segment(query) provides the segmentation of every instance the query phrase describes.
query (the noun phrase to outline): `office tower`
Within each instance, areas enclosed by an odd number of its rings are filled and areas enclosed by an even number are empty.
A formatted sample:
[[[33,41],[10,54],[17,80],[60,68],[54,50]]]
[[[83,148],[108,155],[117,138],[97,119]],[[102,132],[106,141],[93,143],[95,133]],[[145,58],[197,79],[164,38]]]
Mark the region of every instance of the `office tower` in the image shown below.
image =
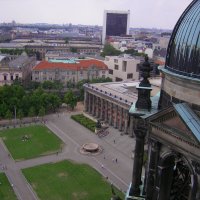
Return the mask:
[[[129,29],[130,15],[130,11],[119,11],[109,10],[105,10],[104,13],[103,25],[102,42],[104,44],[107,37],[110,36],[118,36],[125,35],[129,34]]]

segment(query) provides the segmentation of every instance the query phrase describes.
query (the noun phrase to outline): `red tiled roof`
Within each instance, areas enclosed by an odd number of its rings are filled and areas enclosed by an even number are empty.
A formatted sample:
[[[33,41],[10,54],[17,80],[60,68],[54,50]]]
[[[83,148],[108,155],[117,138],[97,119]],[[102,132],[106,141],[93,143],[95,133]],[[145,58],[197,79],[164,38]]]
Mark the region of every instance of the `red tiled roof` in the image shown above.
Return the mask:
[[[104,64],[104,62],[97,60],[91,59],[89,60],[79,60],[78,63],[55,63],[46,61],[42,61],[37,65],[34,68],[33,66],[33,70],[37,70],[54,69],[60,69],[73,70],[78,71],[82,69],[85,70],[92,66],[94,66],[100,69],[104,69],[106,70],[108,69],[107,65]]]

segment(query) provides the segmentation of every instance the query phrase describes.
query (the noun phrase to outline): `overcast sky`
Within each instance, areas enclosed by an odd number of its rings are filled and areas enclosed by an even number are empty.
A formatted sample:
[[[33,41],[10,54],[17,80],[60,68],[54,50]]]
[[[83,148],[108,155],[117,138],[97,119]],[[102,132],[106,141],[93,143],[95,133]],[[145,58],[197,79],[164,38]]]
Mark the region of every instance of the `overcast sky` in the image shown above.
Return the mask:
[[[177,21],[181,14],[189,4],[193,0],[0,0],[0,23],[5,22],[10,22],[14,20],[19,23],[50,23],[63,24],[70,23],[74,24],[97,25],[103,25],[103,10],[130,10],[130,27],[163,28],[167,28],[172,29]]]

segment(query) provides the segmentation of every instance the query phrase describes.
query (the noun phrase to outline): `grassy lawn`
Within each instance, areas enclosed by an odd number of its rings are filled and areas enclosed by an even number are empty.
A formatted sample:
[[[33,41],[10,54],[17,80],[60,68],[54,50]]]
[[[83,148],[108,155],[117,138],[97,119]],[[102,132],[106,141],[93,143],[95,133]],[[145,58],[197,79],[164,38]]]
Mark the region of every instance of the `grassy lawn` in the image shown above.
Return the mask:
[[[3,200],[17,200],[17,199],[13,190],[5,174],[4,173],[0,173],[0,199]]]
[[[77,122],[84,126],[93,132],[95,132],[96,124],[96,122],[86,117],[82,114],[78,114],[76,115],[72,115],[71,118]]]
[[[19,160],[24,159],[28,159],[52,153],[59,151],[62,145],[62,141],[47,128],[45,126],[39,125],[35,125],[37,126],[32,126],[19,128],[11,129],[0,131],[0,138],[1,136],[4,142],[14,159]]]
[[[112,195],[111,192],[111,188],[109,183],[95,170],[87,165],[83,164],[78,164],[68,161],[63,161],[57,163],[41,165],[33,168],[23,169],[23,173],[34,189],[41,200],[85,200],[106,200],[110,199]],[[121,192],[117,191],[120,195],[124,200],[124,196]]]

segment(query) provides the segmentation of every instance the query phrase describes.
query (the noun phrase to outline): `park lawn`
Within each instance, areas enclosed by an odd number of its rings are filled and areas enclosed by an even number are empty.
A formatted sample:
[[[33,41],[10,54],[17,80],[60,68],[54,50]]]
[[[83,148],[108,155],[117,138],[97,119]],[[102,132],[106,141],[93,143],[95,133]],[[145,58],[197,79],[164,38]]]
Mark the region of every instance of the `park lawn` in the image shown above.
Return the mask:
[[[70,161],[65,160],[60,162],[47,164],[34,167],[22,170],[23,173],[36,192],[38,196],[41,200],[53,200],[57,199],[62,200],[108,200],[112,197],[110,184],[95,170],[89,166],[85,164],[77,164]],[[124,194],[118,191],[116,192],[122,197],[120,198],[124,199]]]
[[[0,199],[3,200],[17,200],[17,198],[13,190],[13,189],[10,184],[5,174],[4,173],[0,173]]]
[[[14,159],[17,160],[28,159],[56,152],[61,150],[62,146],[62,141],[46,127],[42,125],[33,125],[35,126],[24,127],[0,131],[0,136],[3,140],[6,146]],[[26,136],[28,139],[23,138]]]

